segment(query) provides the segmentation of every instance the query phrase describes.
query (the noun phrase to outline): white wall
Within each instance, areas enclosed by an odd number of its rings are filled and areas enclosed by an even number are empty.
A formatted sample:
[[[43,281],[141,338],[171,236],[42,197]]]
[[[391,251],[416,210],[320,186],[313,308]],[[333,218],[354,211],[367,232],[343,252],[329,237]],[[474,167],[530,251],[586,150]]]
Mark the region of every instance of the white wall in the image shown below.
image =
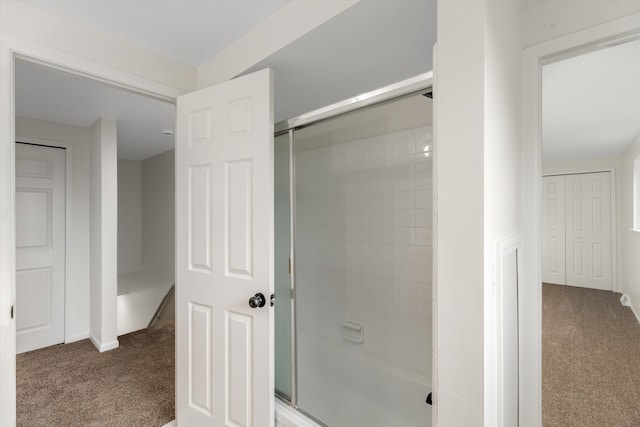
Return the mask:
[[[163,298],[175,281],[175,151],[171,150],[140,162],[140,197],[138,201],[141,206],[140,227],[137,232],[141,234],[141,266],[137,271],[124,272],[118,275],[117,330],[118,335],[129,333],[146,327]]]
[[[72,55],[77,58],[105,67],[141,77],[166,87],[177,89],[176,93],[190,91],[196,87],[196,69],[178,62],[174,60],[135,46],[123,41],[108,37],[96,30],[92,27],[16,0],[1,0],[0,5],[0,34],[5,37],[9,37],[22,43],[29,43],[39,48],[51,49],[62,54]]]
[[[435,299],[434,366],[436,372],[434,396],[434,426],[483,425],[483,362],[484,245],[484,191],[483,187],[484,153],[483,143],[484,125],[484,20],[480,19],[485,13],[486,2],[455,2],[439,1],[437,9],[438,16],[437,53],[434,85],[437,185],[436,215],[438,226],[435,245],[434,262],[437,267]]]
[[[615,232],[617,261],[613,268],[616,269],[617,283],[613,284],[613,291],[622,292],[622,277],[623,255],[622,255],[624,231],[623,220],[623,174],[622,166],[623,162],[622,157],[610,157],[606,158],[580,159],[548,162],[543,162],[542,167],[542,171],[543,175],[556,174],[579,173],[583,173],[613,170],[615,181],[615,189],[613,193],[616,214],[614,219],[616,227]]]
[[[143,270],[151,270],[158,287],[168,290],[175,280],[175,150],[170,150],[163,153],[142,161],[142,258]]]
[[[437,269],[435,366],[437,370],[436,406],[434,418],[439,426],[494,425],[497,417],[495,387],[488,387],[489,382],[496,383],[496,366],[484,356],[495,354],[495,302],[491,300],[491,288],[495,279],[496,246],[503,238],[520,234],[520,94],[521,12],[519,3],[487,1],[461,2],[440,1],[438,5],[438,33],[435,101],[436,105],[437,219],[438,225],[436,245]]]
[[[246,34],[198,68],[198,87],[201,88],[213,85],[233,78],[305,34],[358,2],[360,0],[326,0],[321,2],[289,2]]]
[[[67,253],[71,262],[67,262],[65,297],[65,342],[72,342],[89,337],[89,294],[90,272],[89,264],[90,242],[89,236],[90,214],[89,200],[90,184],[89,159],[90,155],[90,139],[89,128],[79,127],[25,118],[16,117],[16,140],[20,141],[45,144],[49,142],[70,144],[72,154],[71,165],[70,203],[69,222],[70,226],[69,235],[70,239],[67,243]]]
[[[91,143],[90,157],[91,171],[91,225],[90,229],[91,243],[90,263],[91,267],[90,318],[90,339],[100,352],[118,347],[117,334],[117,215],[117,142],[115,119],[100,118],[90,127]]]
[[[501,324],[503,313],[518,313],[517,290],[508,290],[509,279],[500,275],[512,268],[518,273],[517,265],[502,265],[508,262],[517,262],[517,258],[498,253],[499,247],[513,238],[521,239],[521,163],[522,159],[521,142],[521,35],[522,15],[519,2],[504,2],[488,1],[486,12],[485,46],[484,143],[484,238],[485,258],[484,262],[485,322],[484,328],[485,344],[484,379],[485,385],[484,408],[485,425],[512,426],[512,421],[502,419],[503,414],[513,413],[518,414],[518,403],[501,394],[511,387],[518,388],[517,379],[501,378],[503,372],[518,372],[518,364],[508,366],[508,355],[519,353],[518,340],[502,342],[510,325]],[[508,295],[515,295],[510,301]],[[502,271],[496,271],[499,265]]]
[[[635,159],[640,156],[640,137],[637,137],[624,152],[622,156],[622,171],[621,175],[622,187],[622,206],[621,213],[622,219],[619,228],[622,235],[622,252],[620,256],[622,262],[621,291],[627,294],[631,297],[632,308],[636,314],[636,316],[640,315],[640,263],[637,262],[640,257],[640,231],[633,230],[633,189],[634,173],[633,169]]]
[[[142,264],[142,210],[141,175],[141,161],[118,159],[118,252],[117,256],[118,266],[118,274],[135,272],[141,270]]]

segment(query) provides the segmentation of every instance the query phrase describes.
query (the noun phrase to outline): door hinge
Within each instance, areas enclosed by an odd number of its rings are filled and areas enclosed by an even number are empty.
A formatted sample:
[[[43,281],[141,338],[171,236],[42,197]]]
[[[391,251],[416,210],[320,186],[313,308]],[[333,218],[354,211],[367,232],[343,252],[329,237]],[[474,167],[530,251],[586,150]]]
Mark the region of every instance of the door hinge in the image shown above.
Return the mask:
[[[14,307],[12,304],[10,314],[11,315],[11,319],[15,318],[14,317]]]
[[[288,273],[291,274],[291,258],[289,258],[288,261]]]

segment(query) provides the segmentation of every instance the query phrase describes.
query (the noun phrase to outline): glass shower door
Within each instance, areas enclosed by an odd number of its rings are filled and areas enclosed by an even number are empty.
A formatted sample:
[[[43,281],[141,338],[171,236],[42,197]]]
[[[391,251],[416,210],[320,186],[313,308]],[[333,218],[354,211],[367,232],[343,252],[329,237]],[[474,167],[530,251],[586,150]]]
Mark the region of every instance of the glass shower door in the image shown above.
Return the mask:
[[[275,137],[274,142],[274,193],[275,201],[274,210],[275,222],[274,226],[275,240],[274,262],[275,266],[275,295],[276,299],[275,310],[275,380],[276,394],[291,402],[293,389],[292,384],[292,352],[293,346],[292,333],[291,274],[291,227],[290,204],[290,151],[289,132]]]
[[[419,95],[337,117],[296,131],[294,149],[295,199],[295,241],[297,373],[297,400],[300,410],[331,427],[364,427],[381,426],[410,427],[430,425],[431,409],[424,401],[431,390],[432,149],[431,138],[431,99]]]

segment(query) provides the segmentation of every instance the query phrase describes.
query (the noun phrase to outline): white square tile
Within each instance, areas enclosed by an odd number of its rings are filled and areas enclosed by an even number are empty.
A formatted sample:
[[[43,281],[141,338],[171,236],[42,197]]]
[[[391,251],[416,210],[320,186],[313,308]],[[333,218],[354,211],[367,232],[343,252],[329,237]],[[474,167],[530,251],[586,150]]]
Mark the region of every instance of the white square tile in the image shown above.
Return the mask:
[[[431,284],[432,280],[432,267],[427,265],[416,265],[416,281],[419,283],[427,284]]]
[[[422,265],[433,265],[433,252],[430,246],[416,246],[416,263]]]
[[[348,225],[344,227],[344,239],[347,241],[354,241],[365,242],[369,241],[370,232],[369,227]]]
[[[416,282],[399,280],[396,280],[395,285],[396,283],[397,294],[398,298],[406,299],[411,300],[416,300],[418,296],[418,290]]]
[[[415,225],[419,227],[426,227],[431,228],[433,219],[432,217],[433,213],[432,209],[415,209],[415,219],[416,217]]]
[[[411,191],[415,190],[417,183],[416,175],[412,172],[399,173],[390,176],[388,181],[392,183],[394,187],[390,190],[397,191]]]
[[[417,190],[415,193],[415,209],[432,209],[432,192],[429,190]]]
[[[432,171],[415,171],[415,189],[425,189],[431,190],[433,187],[433,175]]]
[[[417,298],[416,298],[418,302],[426,303],[430,303],[433,297],[432,294],[432,286],[427,283],[416,283],[416,292]]]

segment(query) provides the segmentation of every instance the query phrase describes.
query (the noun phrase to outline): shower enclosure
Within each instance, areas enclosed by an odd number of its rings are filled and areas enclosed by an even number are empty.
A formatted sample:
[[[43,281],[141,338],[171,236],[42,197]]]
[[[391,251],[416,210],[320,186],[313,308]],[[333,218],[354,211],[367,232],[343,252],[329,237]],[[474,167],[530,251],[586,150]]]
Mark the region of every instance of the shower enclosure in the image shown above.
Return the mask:
[[[276,394],[293,408],[322,424],[332,427],[410,427],[431,425],[431,408],[425,401],[431,389],[432,277],[432,213],[433,187],[432,100],[423,75],[413,86],[404,82],[402,97],[383,90],[382,102],[332,116],[332,108],[324,109],[321,120],[291,121],[278,125],[275,141],[275,259],[276,301],[275,310]]]

